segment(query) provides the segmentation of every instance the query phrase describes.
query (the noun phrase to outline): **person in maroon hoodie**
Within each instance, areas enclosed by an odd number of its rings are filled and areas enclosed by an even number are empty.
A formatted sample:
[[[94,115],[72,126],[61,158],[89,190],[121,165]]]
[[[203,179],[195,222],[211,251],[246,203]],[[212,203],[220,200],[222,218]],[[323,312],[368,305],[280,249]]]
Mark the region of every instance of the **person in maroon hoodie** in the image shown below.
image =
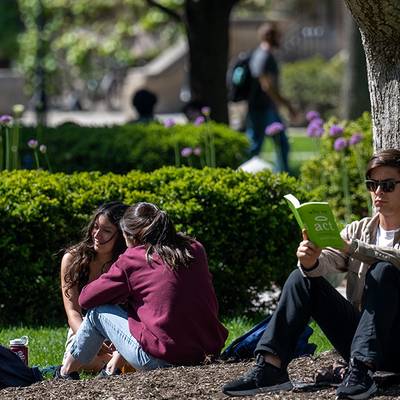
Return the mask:
[[[168,215],[152,203],[138,203],[128,208],[120,222],[128,248],[109,269],[106,273],[84,287],[79,298],[79,303],[82,308],[88,310],[86,318],[77,331],[75,341],[63,365],[58,368],[55,374],[56,378],[73,379],[77,377],[75,371],[95,357],[105,339],[110,340],[122,356],[136,369],[148,370],[166,366],[198,364],[219,355],[227,337],[228,332],[218,319],[218,305],[204,247],[196,240],[181,233],[177,233]]]

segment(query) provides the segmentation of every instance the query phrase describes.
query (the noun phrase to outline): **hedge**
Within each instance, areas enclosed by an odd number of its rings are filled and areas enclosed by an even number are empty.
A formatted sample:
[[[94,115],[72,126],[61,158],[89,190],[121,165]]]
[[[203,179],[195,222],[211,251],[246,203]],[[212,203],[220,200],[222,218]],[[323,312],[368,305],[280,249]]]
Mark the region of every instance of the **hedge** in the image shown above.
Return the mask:
[[[104,201],[121,200],[129,204],[139,201],[148,201],[156,203],[169,212],[179,229],[193,235],[204,244],[207,251],[222,315],[243,313],[249,310],[259,294],[270,287],[272,283],[282,284],[295,263],[295,252],[300,236],[299,229],[283,199],[283,195],[290,192],[304,199],[295,179],[284,174],[274,175],[267,171],[255,175],[224,169],[202,169],[166,167],[151,173],[133,171],[126,175],[92,173],[52,174],[45,171],[28,171],[0,172],[0,260],[2,268],[2,278],[0,282],[0,324],[44,324],[65,322],[59,286],[59,267],[62,254],[60,250],[77,241],[92,211]]]
[[[34,138],[47,146],[47,152],[53,172],[98,171],[103,172],[126,173],[134,169],[145,171],[151,171],[167,165],[190,165],[199,168],[203,165],[213,166],[210,162],[210,151],[214,149],[216,162],[215,166],[237,168],[246,158],[248,143],[246,136],[231,129],[225,125],[208,122],[198,127],[192,124],[178,125],[168,128],[158,123],[146,124],[131,124],[109,127],[82,127],[78,125],[68,123],[55,128],[43,128],[39,130],[32,127],[25,127],[21,129],[22,153],[22,167],[27,168],[35,168],[32,150],[28,148],[27,143],[29,139]],[[200,148],[202,153],[200,156],[193,155],[188,158],[181,157],[180,152],[184,147]],[[47,164],[42,154],[38,153],[41,158],[41,167],[47,169]]]

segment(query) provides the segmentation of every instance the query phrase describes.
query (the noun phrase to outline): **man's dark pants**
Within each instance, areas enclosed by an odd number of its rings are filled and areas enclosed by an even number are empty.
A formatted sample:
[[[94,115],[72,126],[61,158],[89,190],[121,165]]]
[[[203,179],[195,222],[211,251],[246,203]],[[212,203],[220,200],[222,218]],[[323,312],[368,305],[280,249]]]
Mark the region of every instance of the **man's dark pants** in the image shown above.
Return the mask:
[[[342,296],[323,277],[305,278],[298,269],[292,272],[284,286],[279,303],[267,328],[257,345],[256,352],[267,352],[278,355],[282,361],[282,366],[286,367],[292,358],[298,338],[311,318],[315,320],[335,348],[346,361],[353,357],[365,362],[372,363],[376,369],[400,372],[400,270],[386,262],[379,262],[371,266],[367,273],[361,311],[357,310],[353,305]]]

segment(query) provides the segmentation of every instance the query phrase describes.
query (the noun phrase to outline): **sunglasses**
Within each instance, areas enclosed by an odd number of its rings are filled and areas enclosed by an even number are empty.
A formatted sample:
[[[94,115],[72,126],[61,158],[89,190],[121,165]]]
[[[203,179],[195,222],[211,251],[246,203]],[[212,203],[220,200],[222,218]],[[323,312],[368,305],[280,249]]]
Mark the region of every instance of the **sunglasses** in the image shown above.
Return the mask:
[[[393,192],[395,189],[396,184],[400,183],[400,181],[396,181],[395,179],[389,179],[380,181],[378,180],[369,179],[365,181],[365,182],[367,190],[371,192],[375,192],[379,186],[383,192]]]

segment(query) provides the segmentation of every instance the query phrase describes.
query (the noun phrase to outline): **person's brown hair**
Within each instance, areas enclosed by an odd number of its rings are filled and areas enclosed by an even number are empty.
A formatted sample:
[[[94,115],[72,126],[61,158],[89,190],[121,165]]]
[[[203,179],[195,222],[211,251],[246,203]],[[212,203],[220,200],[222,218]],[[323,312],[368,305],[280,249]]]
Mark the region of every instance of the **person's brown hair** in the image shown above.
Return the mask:
[[[366,178],[369,179],[371,175],[372,169],[382,166],[386,166],[396,168],[400,173],[400,150],[396,149],[384,149],[386,150],[381,150],[375,153],[370,159],[367,165],[366,170]]]
[[[272,47],[279,47],[279,37],[280,35],[278,30],[276,24],[269,22],[267,22],[263,24],[257,30],[260,41],[264,41],[269,43]]]
[[[106,216],[110,222],[117,228],[116,239],[112,252],[111,259],[103,265],[102,270],[104,273],[118,257],[121,254],[125,251],[126,245],[119,223],[128,206],[118,201],[113,201],[101,205],[93,214],[88,224],[83,231],[83,239],[78,243],[67,248],[66,253],[72,254],[72,262],[64,276],[65,284],[65,292],[67,297],[70,297],[69,290],[77,284],[79,293],[88,282],[90,270],[89,269],[90,264],[95,258],[96,252],[94,249],[94,245],[92,233],[95,224],[101,215]]]
[[[142,245],[146,247],[146,256],[147,262],[151,263],[153,259],[153,255],[157,254],[165,264],[167,264],[171,269],[176,270],[181,267],[188,267],[193,257],[191,254],[191,244],[194,239],[181,233],[177,233],[174,225],[166,212],[161,210],[155,205],[151,203],[142,202],[131,206],[126,211],[120,222],[121,228],[129,243],[135,246]]]

